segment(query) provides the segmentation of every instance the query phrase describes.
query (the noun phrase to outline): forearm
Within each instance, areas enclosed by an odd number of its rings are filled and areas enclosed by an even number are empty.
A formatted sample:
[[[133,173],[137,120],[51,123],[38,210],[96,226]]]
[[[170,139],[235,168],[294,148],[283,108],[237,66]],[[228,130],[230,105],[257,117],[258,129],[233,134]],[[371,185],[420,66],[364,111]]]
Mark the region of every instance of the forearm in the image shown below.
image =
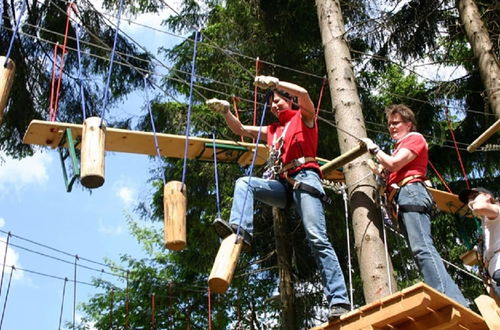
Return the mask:
[[[249,126],[243,125],[237,117],[229,111],[223,114],[225,120],[228,126],[233,133],[237,135],[253,138],[257,138],[259,129],[253,126]],[[266,135],[265,136],[266,131],[264,127],[261,135],[261,139],[265,139]]]
[[[303,111],[305,111],[306,118],[310,119],[315,113],[314,103],[312,101],[307,90],[301,86],[290,82],[283,81],[279,81],[276,88],[284,91],[298,98],[298,104]]]

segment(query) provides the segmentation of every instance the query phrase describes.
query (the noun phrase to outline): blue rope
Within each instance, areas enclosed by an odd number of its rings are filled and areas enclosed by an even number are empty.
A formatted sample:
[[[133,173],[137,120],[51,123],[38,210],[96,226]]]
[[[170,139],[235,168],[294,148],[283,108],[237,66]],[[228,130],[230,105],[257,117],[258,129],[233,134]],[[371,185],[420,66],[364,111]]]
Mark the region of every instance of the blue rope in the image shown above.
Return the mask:
[[[12,51],[13,45],[14,40],[16,36],[20,25],[20,21],[26,9],[26,5],[27,1],[23,0],[22,8],[17,20],[10,42],[8,50],[6,56],[6,61],[5,59],[4,67],[6,68]],[[13,8],[13,12],[15,13],[15,8]]]
[[[3,12],[4,10],[3,1],[0,1],[0,28],[3,27]]]
[[[148,94],[147,81],[147,76],[144,76],[144,86],[146,102],[148,109],[149,114],[153,132],[154,140],[157,156],[160,161],[162,172],[163,181],[164,185],[166,184],[166,180],[165,175],[163,168],[163,164],[160,152],[159,144],[155,126],[151,107]]]
[[[81,60],[80,39],[80,26],[81,25],[77,24],[75,29],[76,33],[77,50],[78,60],[78,78],[80,90],[81,102],[81,106],[83,117],[83,122],[86,118],[86,115],[85,102],[83,84],[81,65]]]
[[[214,164],[215,180],[216,190],[217,218],[221,218],[220,206],[219,187],[218,173],[217,160],[216,150],[215,135],[215,129],[213,132],[213,146]]]
[[[254,150],[252,162],[247,173],[248,177],[249,176],[247,189],[245,195],[242,207],[242,210],[240,220],[238,224],[238,228],[236,234],[237,238],[240,234],[240,230],[243,218],[243,212],[247,199],[248,193],[250,189],[251,182],[253,170],[256,158],[258,151],[258,147],[262,130],[262,128],[266,112],[267,106],[270,100],[273,96],[273,91],[268,91],[265,97],[265,101],[260,123],[259,130],[256,141],[256,146]],[[235,243],[237,243],[237,239],[236,241]]]
[[[187,155],[188,149],[190,128],[191,118],[192,98],[193,86],[195,78],[195,72],[196,56],[198,37],[198,30],[195,33],[194,41],[192,62],[191,71],[190,88],[188,104],[188,114],[186,130],[186,138],[185,143],[184,158],[182,176],[182,191],[184,188],[187,164]]]
[[[100,126],[102,126],[104,121],[104,116],[108,101],[108,93],[111,76],[113,64],[118,35],[120,23],[122,9],[123,7],[123,0],[120,0],[120,4],[117,19],[116,29],[115,32],[113,45],[111,55],[108,73],[107,80],[104,92],[104,101],[103,108],[101,116],[101,121]]]

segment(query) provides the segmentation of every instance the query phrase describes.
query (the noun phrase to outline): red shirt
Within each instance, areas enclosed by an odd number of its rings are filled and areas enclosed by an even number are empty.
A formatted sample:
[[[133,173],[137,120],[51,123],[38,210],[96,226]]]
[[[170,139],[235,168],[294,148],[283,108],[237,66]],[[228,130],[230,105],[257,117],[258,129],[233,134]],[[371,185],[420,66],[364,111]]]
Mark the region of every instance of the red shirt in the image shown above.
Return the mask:
[[[427,172],[428,156],[428,146],[424,137],[419,133],[411,132],[397,142],[393,154],[394,156],[398,151],[404,148],[409,149],[412,153],[416,154],[416,158],[397,171],[389,173],[388,182],[388,186],[396,182],[396,184],[405,178],[414,175],[420,175],[425,176]],[[409,182],[422,181],[422,179],[414,179]]]
[[[309,128],[302,119],[301,111],[291,110],[281,110],[289,112],[285,117],[285,121],[273,123],[267,126],[267,143],[270,148],[273,144],[279,148],[279,139],[285,130],[284,141],[281,151],[281,159],[283,166],[297,159],[303,157],[316,157],[318,141],[318,129],[316,120],[313,127]],[[289,175],[307,168],[316,169],[320,174],[320,168],[317,162],[310,162],[301,165],[288,171]]]

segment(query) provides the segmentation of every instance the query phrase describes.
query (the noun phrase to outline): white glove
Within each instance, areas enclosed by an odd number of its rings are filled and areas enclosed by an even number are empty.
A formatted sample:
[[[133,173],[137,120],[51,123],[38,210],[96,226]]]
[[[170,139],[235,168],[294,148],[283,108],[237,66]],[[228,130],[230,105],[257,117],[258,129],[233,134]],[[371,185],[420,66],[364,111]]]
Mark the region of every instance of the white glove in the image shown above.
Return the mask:
[[[256,76],[254,81],[254,85],[262,89],[276,89],[279,83],[279,79],[271,76]]]
[[[216,99],[217,98],[213,98],[206,101],[206,105],[212,110],[216,112],[224,114],[228,112],[229,110],[230,105],[228,101]]]
[[[371,139],[367,138],[360,138],[361,141],[366,144],[368,151],[373,155],[375,155],[380,149],[378,145],[374,143]]]

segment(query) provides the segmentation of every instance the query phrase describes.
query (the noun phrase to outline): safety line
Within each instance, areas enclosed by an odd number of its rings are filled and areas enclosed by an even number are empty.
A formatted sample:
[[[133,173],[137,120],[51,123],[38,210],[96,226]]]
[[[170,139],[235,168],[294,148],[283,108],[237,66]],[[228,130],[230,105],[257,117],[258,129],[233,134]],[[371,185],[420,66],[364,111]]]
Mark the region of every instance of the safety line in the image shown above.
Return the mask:
[[[59,323],[58,330],[61,330],[62,319],[63,313],[64,303],[65,297],[66,285],[68,281],[67,277],[65,277],[64,282],[62,294],[62,299],[60,311]]]
[[[193,46],[193,51],[191,67],[191,74],[189,94],[188,103],[187,120],[186,131],[186,137],[185,142],[184,155],[181,185],[181,192],[185,191],[184,190],[185,181],[187,166],[187,157],[189,142],[190,131],[191,121],[191,114],[193,99],[192,100],[193,86],[195,77],[196,67],[196,56],[197,52],[198,30],[195,33],[195,42]]]
[[[5,247],[4,254],[2,270],[1,274],[0,283],[0,295],[1,297],[1,293],[3,284],[4,275],[5,271],[6,261],[8,250],[9,244],[9,240],[12,235],[9,230],[9,232],[7,234],[7,239],[5,243]]]
[[[14,271],[16,269],[14,265],[12,265],[8,283],[8,285],[4,302],[1,318],[0,323],[0,329],[2,328],[3,322],[7,304],[8,299],[11,285],[11,283]]]
[[[448,109],[449,108],[445,107],[445,114],[449,130],[452,137],[452,138],[459,162],[460,166],[464,179],[466,183],[467,189],[470,189],[470,184],[467,175],[460,152],[456,143],[455,134],[448,115]]]
[[[216,147],[215,139],[216,135],[214,130],[212,134],[213,154],[214,162],[214,166],[215,186],[216,200],[217,214],[217,218],[221,220],[220,202],[219,181],[218,171]]]
[[[84,86],[82,75],[81,54],[80,43],[80,26],[77,22],[75,30],[76,36],[77,49],[78,69],[78,77],[80,92],[82,116],[83,121],[85,121],[86,117],[85,101],[84,90]]]
[[[13,47],[14,40],[18,32],[20,24],[21,19],[26,9],[27,1],[28,0],[23,0],[21,11],[19,15],[12,35],[10,41],[8,49],[5,57],[6,57],[4,65],[4,68],[6,68],[12,51]],[[15,17],[15,8],[13,6],[12,10]]]

